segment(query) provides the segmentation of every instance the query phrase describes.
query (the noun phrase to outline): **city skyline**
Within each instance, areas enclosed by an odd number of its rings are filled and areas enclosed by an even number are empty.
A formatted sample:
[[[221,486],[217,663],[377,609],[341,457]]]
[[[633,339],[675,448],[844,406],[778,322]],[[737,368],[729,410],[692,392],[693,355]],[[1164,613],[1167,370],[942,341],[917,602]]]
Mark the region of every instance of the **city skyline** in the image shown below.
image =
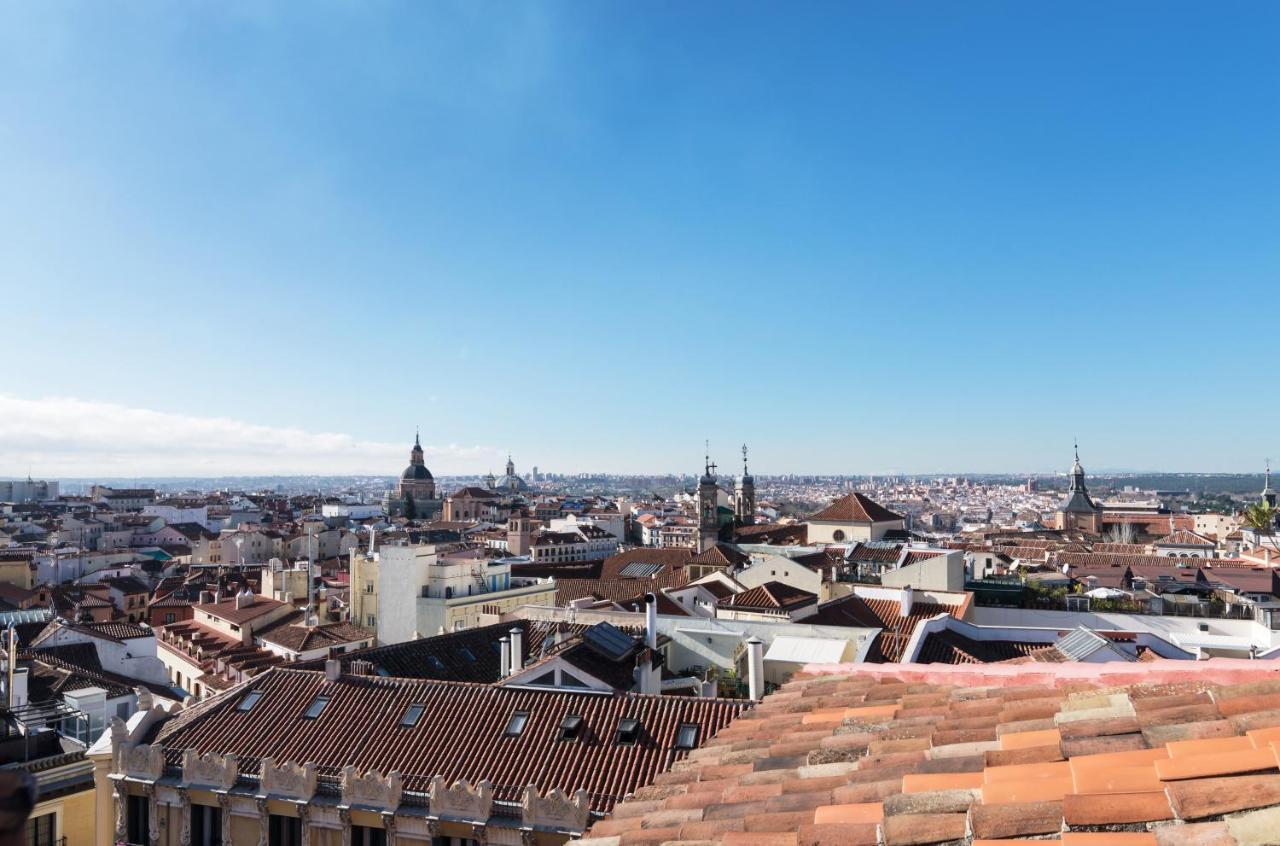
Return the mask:
[[[394,472],[418,424],[441,472],[497,472],[509,450],[523,468],[668,472],[699,466],[704,437],[732,452],[746,440],[760,472],[1001,472],[1066,469],[1073,437],[1080,437],[1086,466],[1254,472],[1275,449],[1263,421],[1280,411],[1273,392],[1252,390],[1250,371],[1271,356],[1269,309],[1252,306],[1274,292],[1280,195],[1280,114],[1258,106],[1273,101],[1280,8],[1242,4],[1230,14],[1196,4],[857,4],[778,11],[768,6],[513,5],[498,17],[469,4],[217,4],[180,9],[154,2],[117,6],[0,3],[1,163],[12,202],[0,206],[10,341],[25,365],[9,370],[0,403],[0,473],[86,476],[98,472]]]

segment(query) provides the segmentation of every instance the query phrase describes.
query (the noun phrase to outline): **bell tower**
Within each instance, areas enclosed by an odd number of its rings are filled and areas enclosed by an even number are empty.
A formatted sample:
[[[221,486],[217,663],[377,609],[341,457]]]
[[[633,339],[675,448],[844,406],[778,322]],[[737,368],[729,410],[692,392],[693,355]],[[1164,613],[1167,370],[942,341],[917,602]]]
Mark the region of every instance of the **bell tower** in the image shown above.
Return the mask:
[[[743,471],[736,483],[734,501],[735,519],[739,525],[750,525],[754,523],[754,517],[756,501],[753,477],[749,474],[748,463],[748,446],[744,443],[742,447],[743,463]]]
[[[698,529],[697,552],[701,553],[715,546],[719,537],[718,509],[717,505],[718,489],[715,473],[716,465],[711,462],[709,456],[709,441],[704,463],[704,473],[700,480],[698,490]]]

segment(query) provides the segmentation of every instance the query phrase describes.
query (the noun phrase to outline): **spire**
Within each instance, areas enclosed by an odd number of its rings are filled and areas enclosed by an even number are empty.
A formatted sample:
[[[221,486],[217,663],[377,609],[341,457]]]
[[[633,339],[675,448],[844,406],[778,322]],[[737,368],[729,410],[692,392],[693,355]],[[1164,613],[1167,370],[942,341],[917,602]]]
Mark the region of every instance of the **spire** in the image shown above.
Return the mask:
[[[415,425],[415,447],[420,448],[420,437],[419,428]]]
[[[1074,441],[1074,456],[1076,464],[1079,464],[1078,441],[1077,437]]]
[[[743,465],[743,474],[744,478],[749,475],[748,464],[748,447],[745,443],[742,445]]]

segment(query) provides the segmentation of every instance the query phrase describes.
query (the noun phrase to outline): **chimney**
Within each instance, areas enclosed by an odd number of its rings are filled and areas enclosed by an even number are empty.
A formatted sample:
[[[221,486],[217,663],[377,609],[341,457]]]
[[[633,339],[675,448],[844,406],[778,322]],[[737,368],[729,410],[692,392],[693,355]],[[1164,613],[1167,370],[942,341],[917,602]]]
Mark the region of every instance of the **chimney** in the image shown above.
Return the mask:
[[[375,551],[376,529],[372,526],[370,526],[368,557],[372,557]]]
[[[510,674],[511,670],[511,646],[509,637],[504,637],[499,640],[500,646],[500,660],[499,677],[504,678]]]
[[[215,602],[214,593],[207,590],[202,590],[199,594],[199,604],[210,604]]]
[[[645,642],[649,649],[657,651],[657,625],[656,598],[654,594],[650,592],[645,594]]]
[[[905,619],[911,615],[914,600],[913,593],[913,589],[910,584],[902,588],[902,596],[900,602],[900,616]]]
[[[341,663],[338,659],[327,659],[325,662],[325,676],[327,681],[332,682],[338,681],[342,674]]]
[[[524,658],[523,647],[523,630],[518,627],[513,627],[510,631],[510,646],[511,650],[510,657],[511,662],[510,669],[513,674],[523,667]]]
[[[750,699],[757,701],[763,699],[764,691],[763,641],[754,636],[746,641],[748,656],[748,683]]]
[[[636,665],[635,669],[640,693],[646,695],[659,695],[661,691],[661,674],[660,667],[655,667],[656,653],[652,650],[646,647],[638,652],[635,659]]]

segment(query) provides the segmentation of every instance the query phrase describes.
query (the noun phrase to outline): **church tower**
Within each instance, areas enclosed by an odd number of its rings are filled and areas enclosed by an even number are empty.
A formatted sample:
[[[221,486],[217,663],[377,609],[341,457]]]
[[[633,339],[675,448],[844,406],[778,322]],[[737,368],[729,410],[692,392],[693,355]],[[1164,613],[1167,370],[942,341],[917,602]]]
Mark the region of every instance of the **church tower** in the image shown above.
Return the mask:
[[[701,553],[715,546],[719,537],[718,504],[718,488],[715,473],[716,466],[710,461],[708,444],[708,452],[705,458],[704,473],[699,482],[698,495],[698,528],[697,553]]]
[[[1272,489],[1271,482],[1270,463],[1267,459],[1264,480],[1264,488],[1261,495],[1262,502],[1270,507],[1275,508],[1277,504],[1277,493]]]
[[[747,460],[748,448],[745,443],[742,447],[743,461],[743,471],[736,483],[734,503],[736,520],[739,525],[750,525],[754,523],[754,517],[756,501],[753,477],[749,473]]]
[[[1080,462],[1077,443],[1075,450],[1075,459],[1070,472],[1070,483],[1067,495],[1059,507],[1059,528],[1064,531],[1080,531],[1098,534],[1102,531],[1101,509],[1089,496],[1085,482],[1085,472]]]

